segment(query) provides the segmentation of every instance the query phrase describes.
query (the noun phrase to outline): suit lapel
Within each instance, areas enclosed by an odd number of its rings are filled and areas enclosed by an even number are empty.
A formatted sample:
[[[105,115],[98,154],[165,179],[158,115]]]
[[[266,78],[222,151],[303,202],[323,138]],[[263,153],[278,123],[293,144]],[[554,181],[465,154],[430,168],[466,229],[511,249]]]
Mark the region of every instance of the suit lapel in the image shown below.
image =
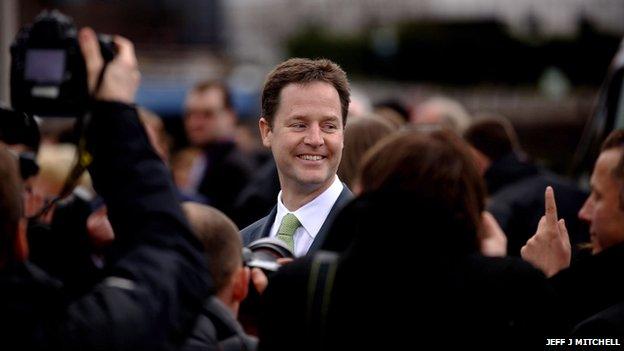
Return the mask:
[[[269,237],[271,229],[277,213],[277,206],[274,206],[268,216],[265,217],[265,220],[262,226],[259,230],[254,233],[254,237],[253,240],[255,240],[266,237]]]

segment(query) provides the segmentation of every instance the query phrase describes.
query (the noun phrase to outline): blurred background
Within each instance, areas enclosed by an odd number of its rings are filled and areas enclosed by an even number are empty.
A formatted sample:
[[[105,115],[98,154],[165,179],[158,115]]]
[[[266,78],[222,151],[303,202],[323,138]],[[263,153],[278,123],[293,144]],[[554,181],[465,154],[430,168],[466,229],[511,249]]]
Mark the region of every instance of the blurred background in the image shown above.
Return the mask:
[[[99,32],[121,34],[131,39],[136,45],[142,76],[138,102],[163,117],[167,130],[177,138],[183,135],[180,121],[185,93],[197,81],[209,78],[225,79],[233,93],[235,107],[241,119],[255,129],[259,112],[259,93],[264,77],[274,64],[290,56],[327,57],[339,63],[347,72],[358,95],[367,96],[370,104],[389,99],[400,100],[411,112],[428,97],[441,94],[459,100],[472,113],[485,111],[504,115],[512,121],[527,152],[540,162],[562,173],[570,163],[585,124],[590,116],[608,67],[624,34],[624,0],[183,0],[20,0],[1,0],[0,5],[0,102],[9,106],[9,47],[18,29],[33,20],[41,10],[55,8],[72,17],[78,27],[89,25]]]

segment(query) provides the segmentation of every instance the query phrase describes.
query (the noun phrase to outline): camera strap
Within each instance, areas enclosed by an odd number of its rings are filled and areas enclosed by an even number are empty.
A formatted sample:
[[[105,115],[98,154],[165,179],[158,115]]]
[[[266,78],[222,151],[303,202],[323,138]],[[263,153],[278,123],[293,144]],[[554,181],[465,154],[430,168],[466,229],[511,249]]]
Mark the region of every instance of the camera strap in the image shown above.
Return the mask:
[[[79,132],[80,131],[76,154],[76,160],[67,178],[59,195],[54,198],[50,201],[37,213],[29,218],[33,219],[42,216],[49,212],[54,205],[71,194],[76,186],[80,178],[84,172],[91,163],[93,159],[92,155],[86,150],[86,132],[91,120],[91,112],[87,111],[83,117],[78,123]],[[96,96],[103,82],[104,77],[109,61],[105,61],[97,79],[95,87],[92,94],[92,98]]]
[[[80,121],[79,125],[80,133],[79,139],[77,147],[77,152],[75,164],[68,177],[59,196],[61,198],[68,196],[73,190],[77,184],[81,176],[91,163],[93,159],[92,155],[86,150],[86,131],[91,121],[92,114],[89,110]],[[105,61],[98,77],[92,96],[95,97],[100,89],[103,82],[104,77],[109,61]]]

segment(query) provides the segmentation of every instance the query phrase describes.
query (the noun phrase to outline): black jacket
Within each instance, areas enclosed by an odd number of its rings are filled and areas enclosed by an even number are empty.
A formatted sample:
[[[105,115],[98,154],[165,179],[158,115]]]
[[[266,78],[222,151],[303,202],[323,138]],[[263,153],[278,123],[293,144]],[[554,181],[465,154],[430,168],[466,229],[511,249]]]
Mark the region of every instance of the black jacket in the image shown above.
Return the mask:
[[[523,261],[512,258],[486,258],[476,253],[473,242],[475,234],[464,232],[443,209],[427,204],[416,205],[413,199],[394,195],[376,198],[368,196],[355,199],[340,213],[330,235],[336,230],[351,230],[344,238],[351,238],[351,245],[340,255],[331,288],[325,295],[327,306],[320,314],[324,316],[320,334],[309,318],[311,311],[309,287],[316,274],[312,273],[312,256],[303,257],[281,268],[271,280],[263,296],[263,310],[260,328],[260,350],[340,350],[378,349],[388,350],[411,349],[511,349],[526,350],[543,348],[543,336],[561,333],[557,307],[552,291],[541,273]]]
[[[509,154],[492,163],[484,176],[490,197],[486,208],[493,214],[508,238],[508,256],[520,256],[520,250],[529,238],[534,235],[540,219],[544,214],[544,193],[547,186],[553,186],[557,203],[558,216],[565,219],[571,242],[573,246],[575,257],[577,252],[576,244],[588,242],[588,229],[586,224],[578,219],[577,214],[588,195],[571,182],[528,163],[522,161],[514,154]]]
[[[624,281],[622,277],[624,270],[624,242],[591,256],[585,257],[574,263],[567,269],[560,272],[549,279],[566,308],[567,315],[571,326],[575,325],[588,318],[614,305],[624,301]]]
[[[8,265],[0,273],[0,343],[3,350],[17,349],[22,350],[163,350],[174,349],[186,339],[201,308],[202,303],[211,291],[211,283],[199,242],[192,235],[175,197],[174,187],[165,166],[151,148],[134,108],[123,104],[98,102],[92,107],[93,117],[87,132],[87,147],[93,157],[90,171],[96,191],[105,199],[111,223],[117,235],[106,278],[79,299],[69,300],[62,286],[29,263]]]
[[[210,205],[222,211],[232,219],[237,219],[238,215],[235,208],[236,202],[240,193],[250,180],[253,169],[253,163],[238,150],[233,142],[220,142],[211,144],[204,148],[204,153],[207,163],[206,168],[199,185],[198,192],[205,197]],[[236,224],[241,227],[241,222]]]
[[[254,337],[246,335],[242,327],[223,303],[214,296],[211,296],[206,302],[198,319],[192,334],[186,343],[182,350],[185,351],[209,351],[213,350],[230,351],[254,351],[257,347],[258,340]]]

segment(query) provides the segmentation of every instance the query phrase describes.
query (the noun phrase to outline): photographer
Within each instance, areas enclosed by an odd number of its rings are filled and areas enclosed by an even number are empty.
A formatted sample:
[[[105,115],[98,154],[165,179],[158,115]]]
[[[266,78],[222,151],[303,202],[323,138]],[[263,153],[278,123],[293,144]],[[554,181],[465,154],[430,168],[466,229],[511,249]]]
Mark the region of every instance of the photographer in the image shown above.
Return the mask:
[[[62,287],[35,266],[28,262],[22,221],[18,218],[21,210],[16,168],[4,149],[0,150],[1,186],[0,198],[1,210],[0,302],[0,338],[4,349],[140,350],[171,349],[180,345],[187,337],[204,300],[209,294],[211,285],[198,242],[191,233],[176,199],[174,189],[166,168],[151,148],[132,104],[139,80],[139,74],[132,44],[124,38],[115,37],[114,42],[118,51],[116,57],[107,65],[97,91],[96,86],[104,65],[95,33],[90,29],[82,29],[79,34],[80,47],[85,58],[89,88],[96,100],[90,104],[91,120],[86,133],[87,149],[94,158],[89,170],[96,190],[106,202],[111,223],[117,236],[106,278],[78,300],[67,301]]]

